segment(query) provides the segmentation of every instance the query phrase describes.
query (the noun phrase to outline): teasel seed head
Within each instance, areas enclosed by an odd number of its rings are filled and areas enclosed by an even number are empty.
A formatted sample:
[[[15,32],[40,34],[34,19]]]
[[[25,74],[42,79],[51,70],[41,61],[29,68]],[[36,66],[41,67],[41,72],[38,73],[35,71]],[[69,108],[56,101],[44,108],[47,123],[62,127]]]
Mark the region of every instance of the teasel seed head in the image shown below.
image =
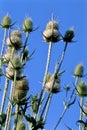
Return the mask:
[[[2,27],[8,29],[11,25],[11,18],[7,15],[6,14],[3,18],[1,23]]]
[[[33,31],[33,23],[31,18],[26,18],[23,23],[23,24],[22,28],[24,32],[28,32],[29,33]]]

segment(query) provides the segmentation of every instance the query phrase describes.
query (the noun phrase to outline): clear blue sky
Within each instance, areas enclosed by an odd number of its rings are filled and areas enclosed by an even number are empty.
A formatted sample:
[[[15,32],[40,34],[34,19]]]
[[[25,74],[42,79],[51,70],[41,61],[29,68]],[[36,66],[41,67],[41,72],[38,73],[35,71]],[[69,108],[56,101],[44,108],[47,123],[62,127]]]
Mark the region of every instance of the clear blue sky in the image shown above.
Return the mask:
[[[47,23],[51,18],[52,13],[54,14],[55,18],[59,23],[60,28],[60,32],[63,34],[69,28],[73,26],[75,30],[75,36],[74,40],[78,42],[74,43],[71,43],[68,47],[64,61],[64,62],[61,69],[67,70],[66,71],[61,80],[62,83],[61,90],[65,84],[71,84],[73,87],[74,78],[72,77],[73,71],[75,67],[78,63],[82,63],[85,67],[85,73],[87,73],[87,35],[87,24],[86,26],[87,20],[87,1],[85,0],[0,0],[0,22],[4,15],[8,13],[12,18],[13,22],[17,21],[17,28],[18,26],[19,28],[23,21],[27,16],[32,18],[34,26],[34,27],[38,27],[39,25],[39,29],[32,33],[29,38],[29,49],[31,53],[35,48],[37,50],[36,51],[32,59],[27,65],[27,69],[25,70],[25,74],[29,77],[30,87],[30,92],[34,93],[40,91],[41,84],[40,86],[39,81],[42,81],[44,73],[45,67],[46,58],[47,54],[48,44],[43,41],[41,32],[42,33],[43,32]],[[52,130],[55,124],[63,109],[62,101],[64,98],[64,93],[62,92],[59,94],[54,96],[50,106],[51,108],[49,112],[48,118],[48,122],[46,125],[46,130]],[[79,108],[76,102],[76,105],[72,106],[65,115],[63,119],[63,123],[60,123],[60,124],[57,130],[64,130],[66,129],[64,125],[64,123],[68,124],[69,126],[73,128],[73,130],[77,130],[78,128],[76,124],[76,122],[79,118]],[[56,59],[60,57],[64,45],[61,41],[60,43],[54,45],[53,47],[51,60],[50,69],[51,74],[54,70],[54,66],[56,62]],[[2,40],[2,31],[0,31],[0,43]]]

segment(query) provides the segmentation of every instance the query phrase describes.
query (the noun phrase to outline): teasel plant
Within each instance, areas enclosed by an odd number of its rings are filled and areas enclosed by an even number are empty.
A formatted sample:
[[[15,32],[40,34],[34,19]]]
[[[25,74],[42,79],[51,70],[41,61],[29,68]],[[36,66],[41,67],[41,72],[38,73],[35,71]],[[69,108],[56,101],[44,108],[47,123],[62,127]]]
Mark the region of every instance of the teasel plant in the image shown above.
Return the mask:
[[[51,19],[47,24],[46,27],[42,34],[43,40],[48,44],[48,48],[46,65],[42,83],[40,93],[36,93],[35,95],[30,94],[27,98],[27,94],[30,88],[29,84],[28,79],[24,74],[24,69],[26,64],[34,53],[36,51],[34,51],[30,54],[29,55],[28,43],[30,34],[38,28],[34,29],[33,22],[31,18],[29,17],[25,18],[22,25],[21,29],[14,29],[14,24],[11,23],[11,19],[7,14],[3,19],[7,20],[8,24],[6,26],[6,23],[2,21],[1,25],[5,30],[1,52],[1,69],[0,76],[4,76],[6,78],[4,91],[3,93],[1,105],[0,116],[1,121],[0,122],[0,128],[6,130],[27,130],[25,129],[34,130],[45,130],[45,125],[47,120],[48,112],[51,107],[50,107],[52,99],[54,95],[55,94],[59,94],[61,91],[61,77],[65,71],[66,70],[61,70],[65,57],[68,45],[75,41],[73,41],[73,39],[75,35],[74,29],[70,28],[66,30],[64,35],[62,35],[60,31],[59,24],[55,19],[53,15]],[[84,76],[83,72],[84,70],[83,66],[80,63],[75,69],[74,74],[75,80],[74,87],[69,98],[67,97],[70,87],[68,86],[65,87],[66,93],[66,97],[63,103],[64,105],[64,109],[62,113],[56,123],[53,130],[57,129],[67,110],[74,104],[76,100],[76,96],[80,97],[80,104],[79,102],[80,110],[80,117],[78,122],[80,123],[83,119],[83,99],[86,94],[87,91],[85,82],[81,81]],[[52,53],[52,47],[59,42],[63,42],[60,44],[64,44],[64,47],[60,56],[60,59],[55,61],[56,62],[53,73],[49,72]],[[4,112],[5,103],[7,98],[8,97],[8,100],[6,106],[6,111]],[[80,124],[79,126],[79,130],[82,130],[82,126]],[[22,39],[23,34],[25,35],[25,39]],[[8,86],[9,88],[10,94],[8,95]],[[10,30],[9,36],[8,34],[7,36],[7,31],[9,31]],[[64,125],[69,129],[68,125]],[[26,123],[28,127],[27,129],[26,127]],[[10,28],[13,27],[13,31],[12,28]],[[3,69],[4,66],[4,71]]]
[[[78,122],[79,124],[79,130],[82,130],[87,128],[83,128],[83,126],[81,122],[82,120],[83,122],[84,116],[83,112],[84,113],[83,107],[84,108],[83,104],[86,96],[87,96],[87,85],[84,81],[83,78],[85,77],[84,72],[84,67],[81,63],[77,65],[74,72],[74,75],[76,79],[77,83],[75,86],[76,91],[80,101],[79,100],[80,104],[79,102],[80,112],[79,116],[80,115]]]

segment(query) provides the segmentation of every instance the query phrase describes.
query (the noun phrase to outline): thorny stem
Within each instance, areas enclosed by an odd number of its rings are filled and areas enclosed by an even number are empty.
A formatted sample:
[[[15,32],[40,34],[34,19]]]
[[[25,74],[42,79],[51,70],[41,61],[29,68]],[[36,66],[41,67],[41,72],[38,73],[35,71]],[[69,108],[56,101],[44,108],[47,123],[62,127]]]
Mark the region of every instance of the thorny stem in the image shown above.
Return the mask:
[[[13,104],[13,96],[15,87],[16,77],[16,71],[15,69],[14,80],[15,81],[12,81],[11,89],[10,94],[10,100],[8,104],[7,113],[6,121],[5,128],[4,130],[9,130],[10,126],[11,115],[13,106],[12,102]]]
[[[54,74],[53,78],[54,76],[53,81],[51,86],[52,90],[51,88],[52,91],[55,81],[55,77],[59,71],[64,59],[65,54],[67,46],[67,44],[66,42],[64,49],[64,50],[61,57],[59,64],[56,64]],[[46,103],[44,109],[43,107],[42,116],[45,110],[44,121],[45,123],[48,111],[52,97],[53,94],[51,93],[50,92]],[[60,119],[60,121],[61,121],[61,120]]]
[[[13,130],[16,130],[18,118],[19,106],[20,105],[16,104],[15,117],[14,126]]]
[[[60,117],[55,126],[53,130],[56,130],[61,121],[64,116],[66,112],[69,107],[67,106],[69,106],[71,101],[74,94],[74,88],[73,90],[70,97],[68,102],[65,106],[63,111]]]
[[[53,94],[51,93],[50,93],[47,100],[45,111],[44,118],[43,119],[44,123],[45,123],[47,116],[49,108]]]
[[[58,73],[60,69],[64,59],[65,54],[67,47],[68,43],[66,41],[65,45],[64,50],[63,50],[61,58],[59,64],[58,69]]]
[[[23,60],[23,56],[25,49],[26,48],[29,36],[29,32],[26,32],[26,37],[24,45],[22,52],[21,59],[22,62]]]
[[[40,108],[40,104],[44,97],[45,93],[44,88],[45,90],[45,86],[46,76],[48,72],[50,61],[51,53],[52,47],[52,43],[51,42],[49,43],[48,54],[47,59],[45,72],[42,85],[42,89],[39,100],[38,105],[37,111],[38,110],[36,117],[38,115]]]
[[[10,103],[9,106],[10,106],[9,109],[10,107],[9,112],[8,125],[8,129],[6,130],[9,130],[10,126],[11,115],[12,113],[13,104],[11,103],[12,102],[13,102],[13,96],[15,87],[16,79],[16,71],[15,69],[14,80],[12,83],[12,87],[11,85],[12,89],[11,87],[11,94],[10,92],[11,95],[10,100],[11,102],[9,102]],[[14,125],[15,125],[15,124],[14,123]]]
[[[10,118],[12,107],[12,105],[10,101],[9,100],[8,107],[6,112],[7,114],[5,123],[5,127],[4,130],[9,130],[10,124]],[[11,87],[11,91],[12,93],[12,89],[13,83],[12,81]],[[10,92],[10,94],[11,94],[11,93]],[[11,98],[11,95],[10,96]]]
[[[83,107],[83,97],[80,97],[80,107],[81,105],[80,111],[80,115],[79,120],[82,120],[83,113],[81,108]],[[80,123],[79,128],[79,130],[82,130],[82,125]]]
[[[0,113],[2,113],[4,108],[4,105],[6,97],[7,89],[8,89],[9,79],[6,78],[4,89],[2,100],[1,106],[1,110]],[[15,50],[14,49],[13,47],[12,52],[10,59],[11,60],[13,56]]]
[[[5,27],[4,31],[4,35],[2,44],[1,53],[1,57],[3,55],[5,46],[6,39],[7,29]]]
[[[65,107],[57,123],[53,130],[56,130],[58,126],[65,114],[67,110],[67,107]]]
[[[4,89],[2,100],[0,113],[4,112],[3,111],[5,102],[7,90],[8,88],[9,80],[6,78]]]

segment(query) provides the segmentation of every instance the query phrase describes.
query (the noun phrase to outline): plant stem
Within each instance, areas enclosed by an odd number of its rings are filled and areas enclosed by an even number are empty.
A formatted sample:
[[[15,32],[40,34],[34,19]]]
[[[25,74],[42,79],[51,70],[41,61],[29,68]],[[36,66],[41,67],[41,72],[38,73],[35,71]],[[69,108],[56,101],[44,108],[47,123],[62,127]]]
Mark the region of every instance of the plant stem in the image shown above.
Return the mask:
[[[13,98],[15,86],[16,78],[16,71],[15,69],[14,80],[15,81],[12,81],[11,89],[10,94],[10,100],[8,104],[7,115],[6,120],[5,129],[3,130],[9,130],[10,126],[11,115],[13,106]]]
[[[64,59],[65,54],[67,47],[68,43],[66,41],[65,45],[64,50],[63,50],[61,58],[59,64],[58,69],[58,73],[60,69]]]
[[[9,82],[10,81],[6,78],[4,89],[2,100],[0,113],[2,113],[4,108],[6,96],[7,91]]]
[[[75,91],[74,90],[76,89],[73,89],[73,90],[71,94],[68,102],[65,106],[63,111],[60,117],[55,126],[53,130],[56,130],[61,121],[65,114],[67,110],[70,106],[69,107],[70,104]]]
[[[51,54],[52,48],[52,43],[51,42],[49,43],[48,54],[47,59],[45,72],[42,85],[42,91],[41,91],[39,100],[38,105],[38,110],[37,114],[39,113],[40,108],[40,104],[44,97],[45,93],[44,89],[45,89],[46,76],[48,72],[50,61]],[[37,116],[37,115],[36,115],[36,116]]]
[[[81,106],[80,111],[80,115],[79,120],[82,120],[83,113],[81,108],[83,107],[83,97],[81,97],[80,100],[80,108]],[[80,123],[79,128],[79,130],[82,130],[82,125]]]
[[[22,62],[23,60],[23,56],[25,49],[26,48],[29,36],[29,32],[26,32],[26,37],[24,45],[22,52],[21,59]]]
[[[7,29],[5,27],[4,31],[4,35],[2,45],[1,52],[1,56],[3,56],[5,45],[6,39]]]
[[[61,121],[67,110],[67,107],[65,107],[58,121],[53,130],[56,130],[58,126]]]
[[[47,100],[45,111],[44,118],[43,119],[44,123],[45,123],[47,116],[50,105],[53,94],[51,93],[50,93]]]
[[[14,125],[13,130],[16,130],[18,118],[19,106],[20,105],[16,104],[15,117]]]

